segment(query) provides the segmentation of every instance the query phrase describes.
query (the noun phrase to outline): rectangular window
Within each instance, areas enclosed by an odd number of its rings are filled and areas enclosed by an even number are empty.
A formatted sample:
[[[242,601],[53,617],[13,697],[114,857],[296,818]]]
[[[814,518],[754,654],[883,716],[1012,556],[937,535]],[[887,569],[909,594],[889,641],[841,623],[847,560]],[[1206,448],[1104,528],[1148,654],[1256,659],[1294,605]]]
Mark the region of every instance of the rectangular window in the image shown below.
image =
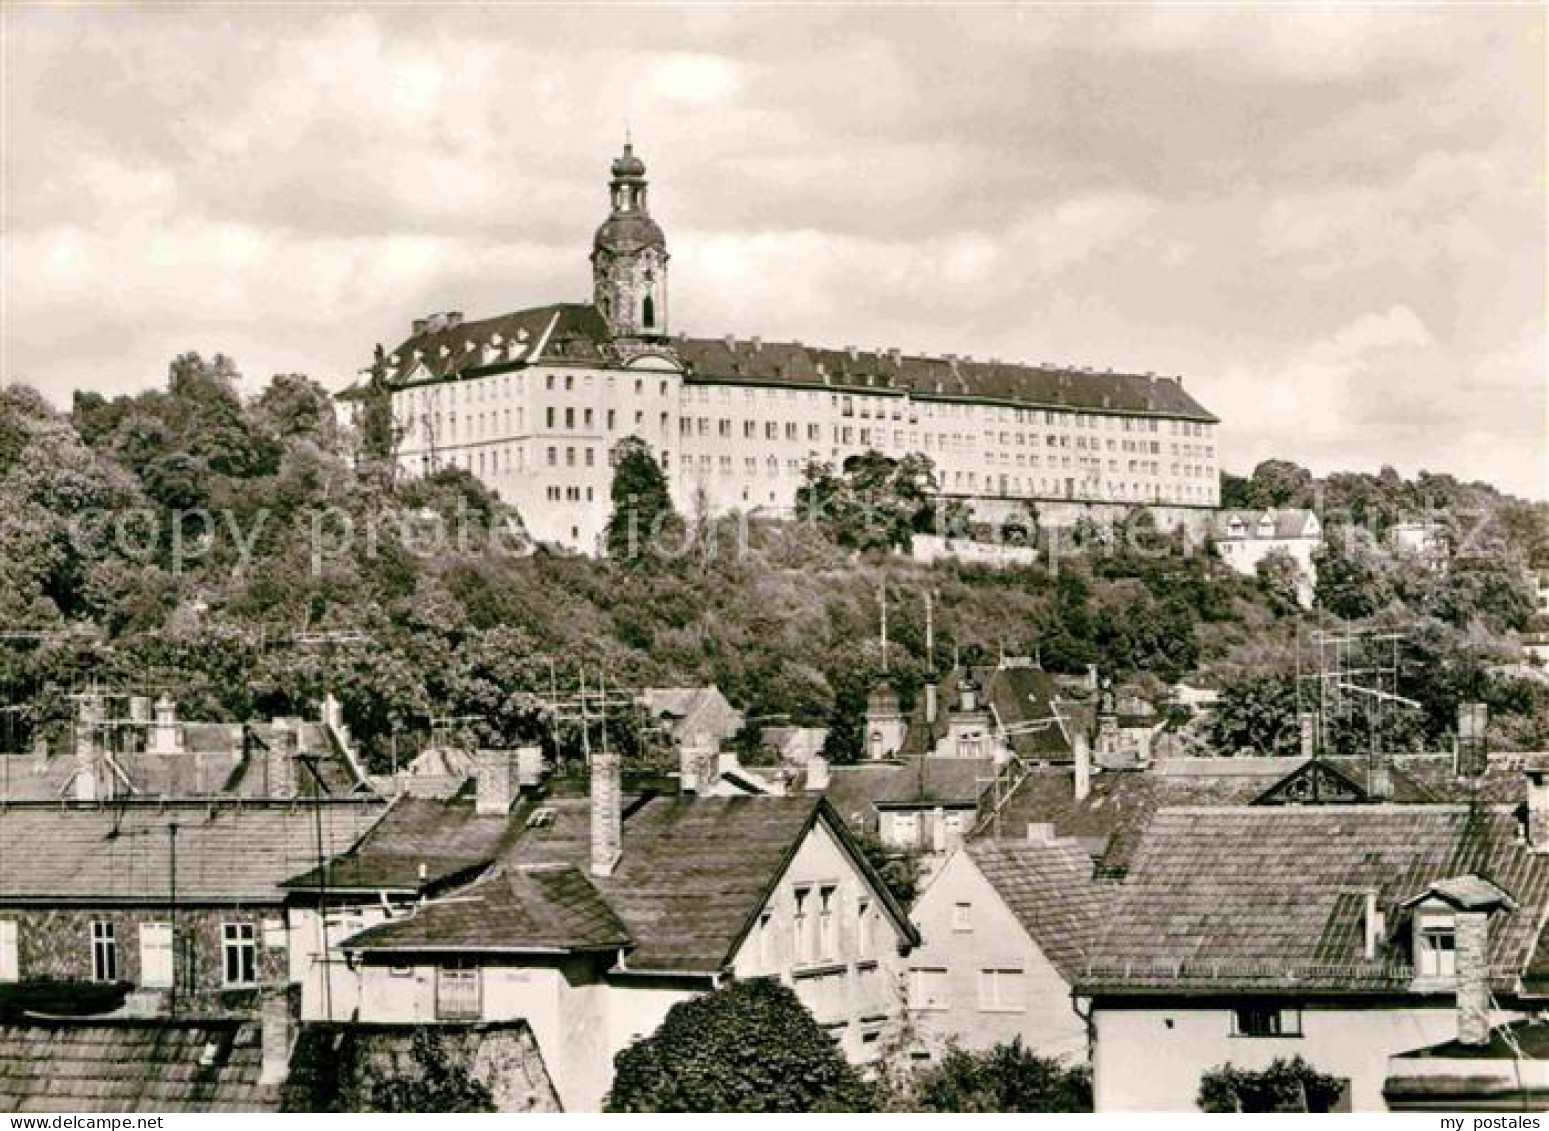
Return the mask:
[[[1456,974],[1456,947],[1454,929],[1450,928],[1425,928],[1418,932],[1416,938],[1416,975],[1421,978],[1452,979]]]
[[[439,1020],[477,1020],[482,1019],[480,967],[448,966],[438,966],[436,981],[436,1015]]]
[[[549,406],[545,411],[546,426],[551,429],[555,426],[555,409]]]
[[[860,898],[857,904],[857,958],[864,960],[873,958],[873,949],[874,933],[872,903],[868,898]]]
[[[1298,1037],[1302,1035],[1301,1013],[1299,1009],[1284,1008],[1269,1006],[1252,1006],[1235,1009],[1233,1016],[1233,1035],[1243,1037]]]
[[[761,971],[773,970],[775,963],[775,944],[772,912],[766,910],[760,914],[757,939],[759,967]]]
[[[969,932],[973,931],[972,916],[972,904],[967,902],[954,903],[952,919],[952,931],[957,932]]]
[[[1021,1012],[1026,1008],[1023,970],[988,968],[980,970],[979,987],[979,1007],[981,1011]]]
[[[0,983],[19,981],[19,961],[18,922],[13,919],[0,919]]]
[[[823,885],[819,889],[818,932],[819,936],[818,957],[824,961],[834,959],[838,955],[837,906],[837,888],[832,885]]]
[[[946,968],[928,967],[912,967],[910,971],[909,986],[909,1007],[914,1010],[935,1010],[948,1008],[947,973]]]
[[[223,923],[222,928],[223,980],[226,986],[245,986],[257,984],[257,950],[255,926],[251,923]]]
[[[166,922],[147,922],[140,925],[140,973],[139,984],[146,988],[172,988],[174,981],[173,933],[171,924]]]
[[[797,964],[806,964],[812,962],[811,907],[811,888],[799,887],[794,890],[794,911],[792,920],[794,941],[794,951]]]
[[[116,981],[118,977],[116,934],[115,924],[107,921],[92,921],[91,928],[93,975],[94,980],[104,982]]]

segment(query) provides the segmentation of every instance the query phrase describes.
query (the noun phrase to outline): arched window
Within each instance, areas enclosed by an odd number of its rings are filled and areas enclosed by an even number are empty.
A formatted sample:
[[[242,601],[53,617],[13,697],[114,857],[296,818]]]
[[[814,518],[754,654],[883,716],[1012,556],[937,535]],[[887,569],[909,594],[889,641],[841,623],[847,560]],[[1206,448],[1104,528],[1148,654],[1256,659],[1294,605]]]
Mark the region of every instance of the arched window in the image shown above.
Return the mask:
[[[643,300],[642,317],[644,327],[653,327],[655,323],[654,297],[648,293]]]

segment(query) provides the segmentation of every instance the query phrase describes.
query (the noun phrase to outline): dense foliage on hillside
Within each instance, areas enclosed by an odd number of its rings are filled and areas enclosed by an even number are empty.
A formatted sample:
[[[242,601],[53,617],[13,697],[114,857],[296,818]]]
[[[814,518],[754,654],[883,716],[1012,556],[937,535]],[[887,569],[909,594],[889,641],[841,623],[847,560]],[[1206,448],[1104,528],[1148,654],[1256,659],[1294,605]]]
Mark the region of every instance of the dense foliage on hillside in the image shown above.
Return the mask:
[[[754,718],[834,726],[833,755],[856,756],[864,697],[880,672],[879,593],[889,594],[889,674],[909,708],[925,675],[923,596],[935,594],[936,663],[1035,654],[1050,670],[1080,672],[1091,662],[1151,690],[1201,667],[1226,681],[1289,671],[1307,619],[1266,580],[1235,576],[1203,546],[1150,526],[1144,511],[1118,533],[1087,526],[1051,542],[1042,565],[1013,569],[922,565],[872,546],[898,538],[844,533],[843,511],[868,492],[905,489],[929,469],[909,468],[902,477],[866,462],[862,484],[830,472],[820,490],[842,502],[839,521],[777,523],[682,515],[675,552],[606,562],[542,550],[525,554],[519,516],[464,471],[444,470],[427,480],[397,480],[338,419],[326,391],[303,376],[283,375],[251,394],[230,360],[187,354],[173,362],[166,388],[114,399],[83,393],[63,416],[25,387],[0,390],[0,626],[41,633],[0,647],[0,697],[41,707],[32,720],[6,715],[0,745],[18,746],[67,717],[69,692],[86,681],[174,694],[186,717],[230,719],[310,711],[330,688],[376,764],[412,753],[436,716],[474,716],[469,737],[485,743],[528,741],[544,733],[540,697],[604,675],[610,687],[713,681]],[[1404,625],[1436,669],[1418,742],[1443,740],[1458,696],[1494,686],[1498,721],[1517,739],[1543,731],[1543,686],[1489,676],[1488,665],[1509,655],[1505,632],[1525,625],[1521,564],[1545,564],[1547,512],[1441,476],[1339,489],[1370,513],[1399,514],[1412,493],[1485,508],[1493,546],[1439,580],[1341,544],[1323,596],[1337,613]],[[661,500],[654,472],[632,457],[620,495]],[[1266,492],[1278,472],[1244,482]]]

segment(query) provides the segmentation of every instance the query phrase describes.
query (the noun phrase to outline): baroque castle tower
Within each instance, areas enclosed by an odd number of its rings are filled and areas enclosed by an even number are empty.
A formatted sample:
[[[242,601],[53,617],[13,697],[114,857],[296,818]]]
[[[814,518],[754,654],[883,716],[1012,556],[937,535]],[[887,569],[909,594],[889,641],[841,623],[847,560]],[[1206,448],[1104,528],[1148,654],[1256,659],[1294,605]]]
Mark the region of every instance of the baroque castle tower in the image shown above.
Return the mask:
[[[626,139],[622,154],[611,163],[611,214],[596,232],[592,257],[595,306],[614,338],[661,339],[667,336],[667,266],[669,258],[663,232],[648,212],[646,166],[633,152],[631,142]]]

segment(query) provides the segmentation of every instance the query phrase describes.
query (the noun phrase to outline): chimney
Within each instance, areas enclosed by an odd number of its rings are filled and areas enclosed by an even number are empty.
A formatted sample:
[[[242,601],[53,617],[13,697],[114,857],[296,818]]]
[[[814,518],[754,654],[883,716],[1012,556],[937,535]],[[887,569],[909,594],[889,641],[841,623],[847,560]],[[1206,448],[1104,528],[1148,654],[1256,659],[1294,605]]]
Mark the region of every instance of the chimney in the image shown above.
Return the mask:
[[[704,796],[710,795],[719,776],[719,757],[715,745],[704,735],[694,735],[685,740],[680,749],[680,788],[683,793]]]
[[[1363,956],[1366,961],[1372,962],[1377,960],[1381,943],[1385,935],[1385,923],[1383,914],[1378,905],[1378,894],[1374,889],[1364,893],[1364,912],[1363,917],[1364,935]]]
[[[1538,853],[1549,852],[1549,762],[1536,762],[1526,767],[1525,772],[1527,781],[1526,800],[1526,839],[1531,849]]]
[[[74,737],[74,771],[73,782],[75,799],[81,801],[93,801],[98,799],[98,787],[96,731],[102,720],[103,708],[102,700],[94,694],[83,696],[77,709],[77,719]]]
[[[171,754],[179,752],[182,746],[182,736],[177,720],[176,702],[164,693],[157,701],[154,707],[154,720],[150,737],[149,752],[157,754]]]
[[[1456,764],[1458,777],[1469,779],[1477,779],[1485,776],[1488,768],[1488,747],[1486,741],[1487,717],[1487,706],[1482,703],[1461,703],[1458,707]]]
[[[1368,793],[1370,798],[1380,801],[1392,800],[1393,790],[1391,756],[1387,751],[1375,751],[1369,756]]]
[[[463,313],[460,311],[448,311],[445,316],[445,324],[447,328],[452,328],[461,325],[463,318]]]
[[[616,752],[600,751],[592,754],[590,772],[591,872],[594,876],[607,877],[612,875],[621,856],[622,848],[621,810],[622,794],[620,757]]]
[[[1455,916],[1456,1013],[1458,1042],[1463,1045],[1480,1046],[1488,1044],[1491,1032],[1488,945],[1488,909],[1460,909]]]
[[[1086,686],[1089,691],[1097,691],[1099,684],[1098,665],[1089,663],[1087,666],[1086,681]]]
[[[1300,747],[1301,758],[1308,759],[1314,758],[1316,751],[1316,716],[1309,712],[1303,712],[1298,716]]]
[[[925,720],[928,725],[934,724],[937,718],[938,708],[937,698],[938,688],[934,678],[929,678],[924,685],[924,698]]]
[[[503,816],[509,813],[513,795],[510,751],[503,749],[488,749],[480,748],[475,755],[476,793],[475,808],[476,816]]]
[[[517,749],[517,775],[519,788],[531,787],[541,784],[544,774],[544,761],[541,746],[524,746]]]
[[[807,763],[806,787],[808,792],[823,792],[828,788],[830,779],[828,761],[819,754],[814,754]]]
[[[1090,745],[1087,736],[1079,728],[1072,732],[1072,745],[1075,758],[1074,781],[1074,796],[1076,801],[1084,801],[1090,794],[1092,769]]]
[[[148,726],[152,718],[150,697],[141,695],[130,696],[129,703],[129,713],[130,721],[134,723]]]
[[[270,798],[288,798],[297,796],[294,758],[299,748],[299,736],[285,719],[272,719],[272,738],[265,756],[266,761],[267,791]]]
[[[288,1066],[293,1040],[293,1027],[288,994],[282,990],[264,992],[260,1006],[260,1026],[261,1064],[258,1084],[262,1086],[274,1085],[284,1082],[288,1075]]]
[[[413,320],[412,325],[412,336],[418,336],[425,334],[429,328],[429,318],[418,318]]]
[[[1053,823],[1043,822],[1029,822],[1026,831],[1026,838],[1029,843],[1050,844],[1055,840],[1055,829]]]
[[[343,731],[343,715],[342,706],[337,698],[330,692],[325,695],[321,708],[321,720],[325,727],[338,731]]]

